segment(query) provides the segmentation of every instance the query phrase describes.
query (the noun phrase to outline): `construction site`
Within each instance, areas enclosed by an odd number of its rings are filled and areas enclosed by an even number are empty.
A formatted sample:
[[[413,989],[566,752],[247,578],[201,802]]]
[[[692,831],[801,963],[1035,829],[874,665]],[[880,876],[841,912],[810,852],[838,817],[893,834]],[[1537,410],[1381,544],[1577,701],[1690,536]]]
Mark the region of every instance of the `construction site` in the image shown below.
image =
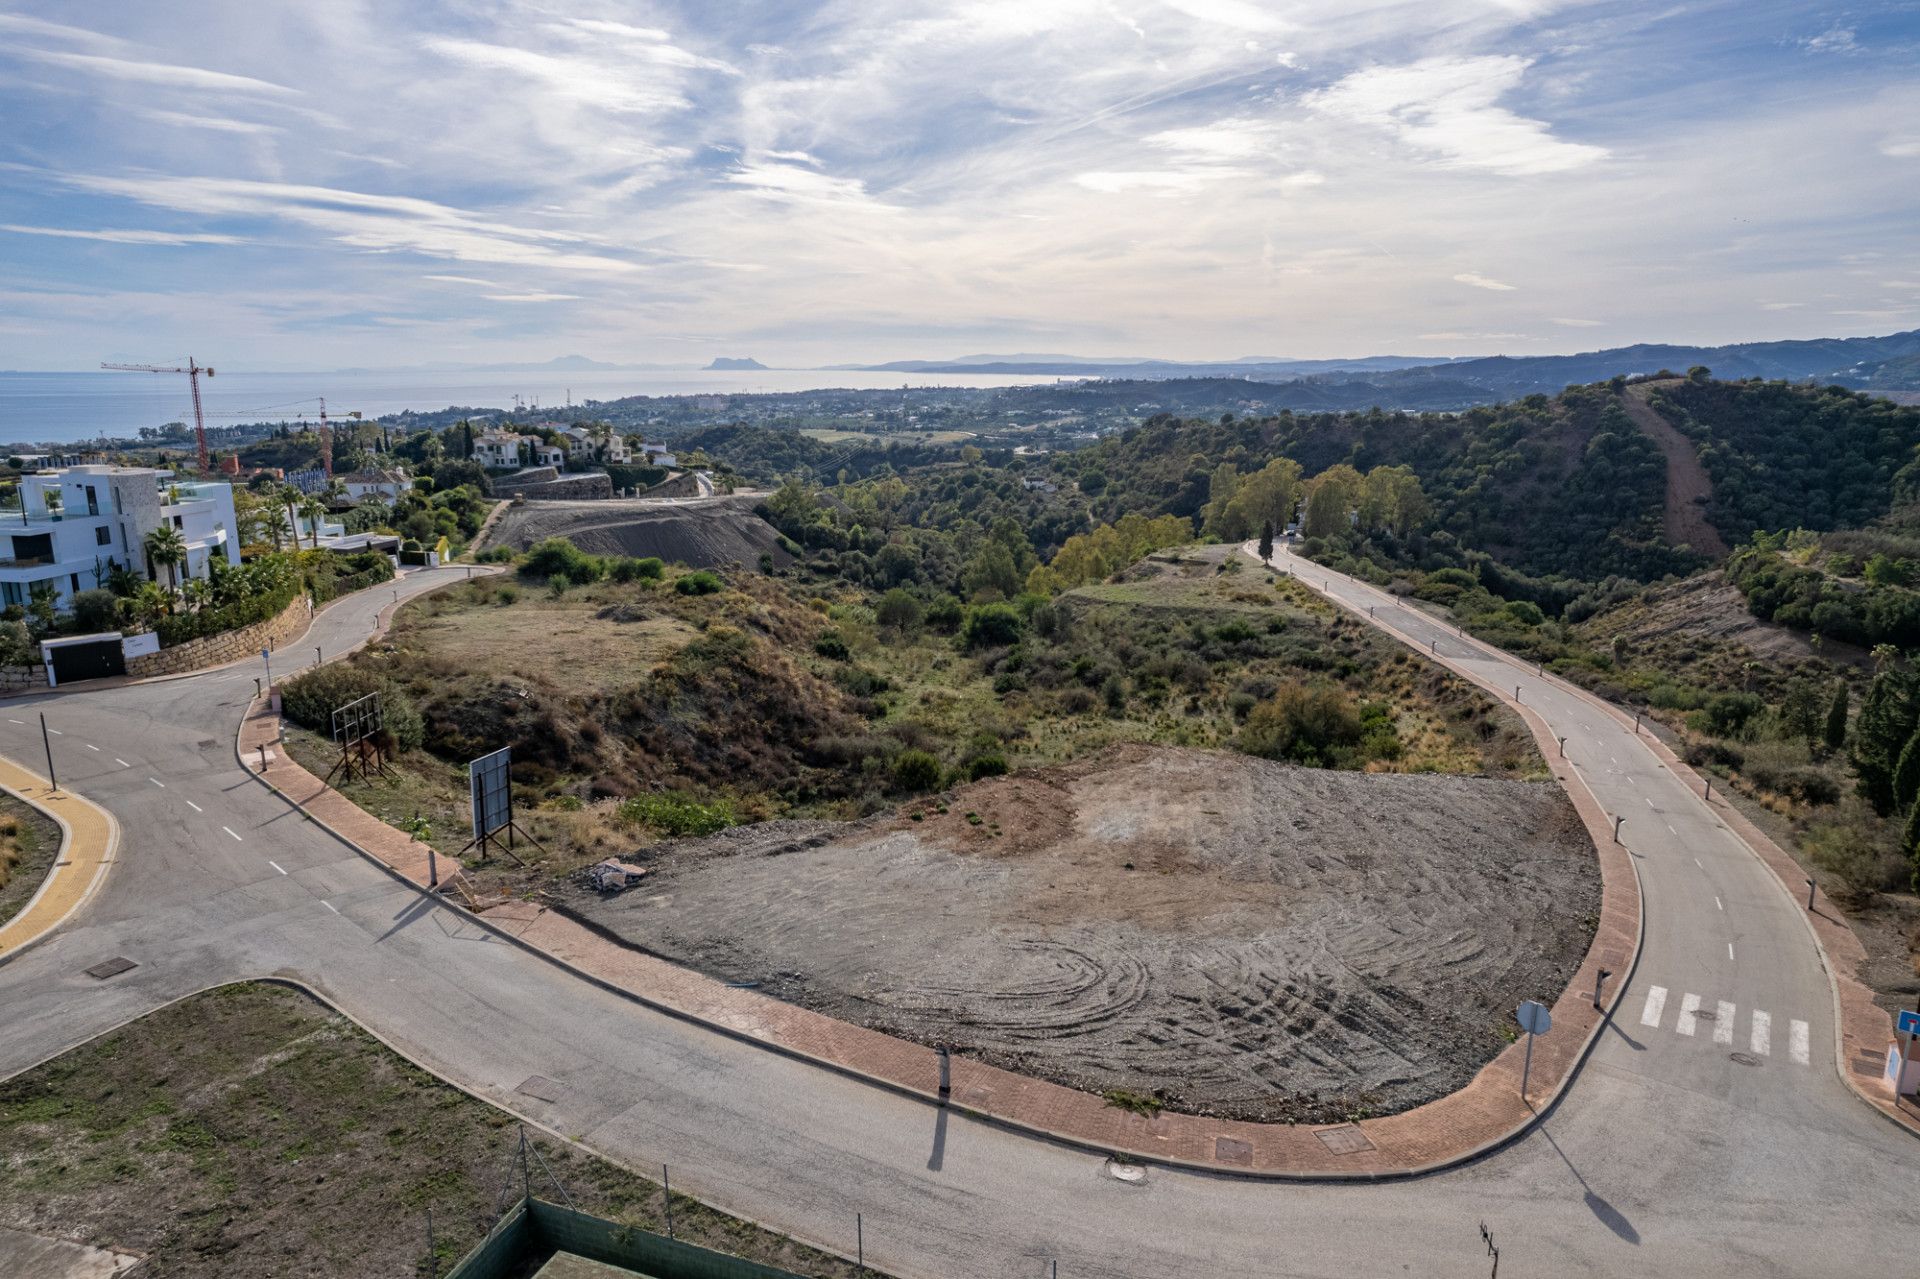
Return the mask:
[[[860,824],[778,822],[651,848],[646,887],[609,897],[578,887],[566,908],[633,945],[828,1015],[1135,1104],[1248,1120],[1322,1122],[1400,1111],[1459,1089],[1514,1036],[1509,1014],[1523,998],[1553,999],[1571,977],[1597,926],[1601,886],[1592,844],[1562,791],[1553,783],[1322,771],[1216,752],[1123,745],[1091,760],[984,781]]]

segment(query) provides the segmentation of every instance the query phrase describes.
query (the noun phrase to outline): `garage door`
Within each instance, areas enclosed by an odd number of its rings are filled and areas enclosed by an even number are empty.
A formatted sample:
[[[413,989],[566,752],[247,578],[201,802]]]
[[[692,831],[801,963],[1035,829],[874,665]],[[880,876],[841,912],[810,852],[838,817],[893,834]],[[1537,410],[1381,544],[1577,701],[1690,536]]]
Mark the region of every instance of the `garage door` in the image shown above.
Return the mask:
[[[71,682],[126,673],[125,660],[120,638],[110,640],[56,645],[49,648],[55,682],[61,686]]]

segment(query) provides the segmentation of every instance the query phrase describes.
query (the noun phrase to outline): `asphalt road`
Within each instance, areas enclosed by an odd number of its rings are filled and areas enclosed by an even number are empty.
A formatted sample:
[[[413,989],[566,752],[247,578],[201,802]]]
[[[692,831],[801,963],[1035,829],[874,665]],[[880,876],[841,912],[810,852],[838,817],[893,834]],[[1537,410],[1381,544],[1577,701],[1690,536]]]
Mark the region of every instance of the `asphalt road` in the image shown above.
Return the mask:
[[[163,1003],[212,984],[272,974],[301,979],[425,1067],[641,1170],[670,1163],[675,1187],[828,1248],[852,1251],[855,1212],[864,1213],[868,1259],[902,1276],[1042,1276],[1057,1257],[1062,1276],[1486,1275],[1481,1222],[1495,1235],[1504,1275],[1838,1275],[1898,1271],[1920,1225],[1920,1145],[1848,1095],[1834,1067],[1831,1002],[1808,932],[1767,872],[1625,732],[1568,694],[1476,649],[1466,660],[1482,662],[1550,719],[1608,807],[1625,813],[1649,902],[1647,948],[1623,1011],[1563,1103],[1533,1135],[1473,1166],[1419,1181],[1376,1186],[1296,1187],[1154,1168],[1139,1185],[1112,1179],[1100,1158],[963,1119],[640,1008],[488,935],[377,871],[248,777],[233,760],[232,736],[257,672],[253,663],[188,679],[0,701],[0,752],[39,768],[38,710],[48,711],[63,784],[112,810],[124,829],[122,856],[99,895],[54,938],[0,969],[0,1076],[16,1072]],[[389,595],[386,587],[327,609],[309,639],[280,653],[287,669],[362,639]],[[1729,1055],[1751,1046],[1753,1009],[1770,1014],[1769,1053],[1746,1067]],[[140,966],[103,983],[81,970],[118,955]],[[414,573],[396,588],[409,594],[459,576],[459,569]],[[560,1084],[554,1102],[515,1091],[535,1073]],[[1688,994],[1721,1017],[1676,1029]],[[1657,1025],[1641,1024],[1646,995],[1656,984],[1668,991]],[[1446,647],[1444,629],[1411,612],[1400,623]],[[1793,1060],[1793,1021],[1807,1024],[1807,1064]],[[1308,568],[1340,593],[1368,589]]]

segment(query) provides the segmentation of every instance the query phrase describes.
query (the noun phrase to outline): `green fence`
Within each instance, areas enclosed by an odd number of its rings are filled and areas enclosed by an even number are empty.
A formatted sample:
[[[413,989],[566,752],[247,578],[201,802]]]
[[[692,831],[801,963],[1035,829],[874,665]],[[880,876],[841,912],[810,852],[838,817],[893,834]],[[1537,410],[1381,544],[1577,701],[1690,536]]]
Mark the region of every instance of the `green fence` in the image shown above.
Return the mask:
[[[451,1270],[446,1279],[498,1279],[525,1271],[528,1264],[562,1251],[639,1272],[653,1279],[800,1279],[788,1272],[684,1243],[630,1226],[625,1226],[540,1200],[523,1200],[505,1215],[484,1240]]]

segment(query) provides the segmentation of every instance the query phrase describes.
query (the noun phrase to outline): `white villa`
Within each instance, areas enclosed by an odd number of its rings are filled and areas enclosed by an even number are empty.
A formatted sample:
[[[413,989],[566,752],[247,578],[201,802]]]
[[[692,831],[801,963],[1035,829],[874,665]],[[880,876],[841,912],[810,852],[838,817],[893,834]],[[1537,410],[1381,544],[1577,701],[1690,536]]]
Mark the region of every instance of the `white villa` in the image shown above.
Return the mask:
[[[489,431],[474,438],[472,459],[484,467],[496,469],[518,469],[522,464],[520,445],[526,437],[514,432]]]
[[[576,426],[558,427],[558,433],[566,442],[566,453],[569,458],[578,461],[598,461],[604,463],[625,464],[629,456],[625,438],[615,431],[600,437],[588,429]]]
[[[220,482],[175,482],[169,470],[105,465],[82,465],[20,478],[20,510],[0,513],[0,605],[28,604],[35,586],[47,582],[55,588],[59,608],[66,609],[77,592],[102,586],[110,561],[130,567],[151,580],[166,582],[168,570],[149,561],[143,543],[147,534],[165,525],[178,529],[186,545],[186,560],[174,570],[179,579],[208,576],[210,558],[222,555],[231,566],[241,561],[231,485]]]
[[[371,498],[389,502],[413,488],[412,478],[398,471],[379,468],[351,472],[338,478],[350,500],[356,502]]]

